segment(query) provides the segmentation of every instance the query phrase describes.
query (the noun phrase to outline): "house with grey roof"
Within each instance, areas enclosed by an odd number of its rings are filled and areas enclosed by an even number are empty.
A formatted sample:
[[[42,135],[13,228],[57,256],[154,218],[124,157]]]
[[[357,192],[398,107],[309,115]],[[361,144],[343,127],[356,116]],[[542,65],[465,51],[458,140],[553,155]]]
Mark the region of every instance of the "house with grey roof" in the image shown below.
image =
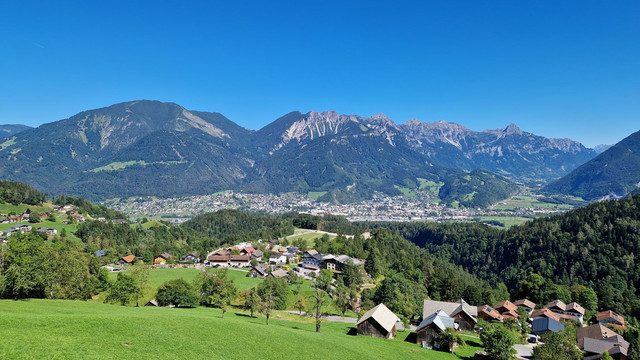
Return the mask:
[[[416,330],[416,343],[428,348],[433,348],[436,340],[439,334],[448,328],[457,329],[458,325],[455,323],[455,319],[451,317],[442,310],[440,310],[425,318],[418,326]]]
[[[461,330],[473,330],[477,322],[477,307],[469,305],[466,301],[460,299],[455,302],[448,302],[428,300],[424,300],[423,311],[423,319],[436,312],[442,310],[449,316],[455,319],[456,324],[458,324]]]

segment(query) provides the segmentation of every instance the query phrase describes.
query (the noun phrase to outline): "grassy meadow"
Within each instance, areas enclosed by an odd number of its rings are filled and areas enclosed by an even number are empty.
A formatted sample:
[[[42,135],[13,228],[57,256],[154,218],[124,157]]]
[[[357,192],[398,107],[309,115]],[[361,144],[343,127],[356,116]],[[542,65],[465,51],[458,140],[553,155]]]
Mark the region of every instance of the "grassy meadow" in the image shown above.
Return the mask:
[[[231,310],[222,319],[220,310],[207,308],[181,309],[146,307],[137,308],[78,301],[52,300],[0,300],[0,359],[172,359],[201,358],[222,359],[388,359],[471,359],[476,350],[480,350],[478,339],[467,338],[468,345],[459,349],[456,355],[423,349],[418,345],[405,341],[410,332],[398,331],[395,340],[386,340],[362,336],[352,336],[354,324],[323,322],[320,334],[316,333],[312,320],[285,313],[274,313],[267,327],[264,317],[250,318],[247,314]]]

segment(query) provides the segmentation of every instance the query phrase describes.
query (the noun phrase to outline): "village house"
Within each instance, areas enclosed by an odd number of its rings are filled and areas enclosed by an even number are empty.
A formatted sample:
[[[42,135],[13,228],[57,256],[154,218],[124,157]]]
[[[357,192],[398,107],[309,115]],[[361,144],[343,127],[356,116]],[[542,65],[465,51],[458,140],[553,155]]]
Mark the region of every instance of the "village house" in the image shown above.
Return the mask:
[[[480,318],[486,321],[492,322],[493,321],[497,321],[501,322],[503,321],[503,317],[499,312],[487,305],[483,305],[478,307],[478,318]]]
[[[251,258],[249,254],[245,254],[243,255],[229,255],[229,266],[234,267],[249,267]]]
[[[611,357],[617,360],[626,360],[628,352],[629,344],[624,338],[612,330],[600,324],[597,324],[586,327],[576,329],[577,340],[580,347],[586,352],[584,359],[594,360],[601,358],[603,353],[607,351]]]
[[[600,312],[596,314],[596,319],[598,323],[605,326],[612,325],[620,329],[626,329],[625,320],[622,316],[610,310]]]
[[[255,278],[262,278],[266,277],[267,273],[267,268],[266,266],[262,264],[258,264],[258,265],[252,267],[252,268],[249,272],[249,276]]]
[[[209,266],[218,267],[228,267],[229,265],[229,255],[227,254],[211,254],[207,259],[207,263]]]
[[[154,264],[157,265],[163,265],[167,263],[168,261],[172,256],[172,255],[166,252],[157,256],[154,260]]]
[[[518,307],[523,307],[527,312],[530,316],[535,309],[536,304],[531,301],[527,299],[521,299],[516,301],[512,303]]]
[[[357,329],[357,335],[360,335],[376,337],[387,339],[395,338],[396,324],[400,319],[383,304],[381,303],[365,313],[360,320],[356,323]]]
[[[461,299],[456,302],[446,302],[440,301],[424,300],[423,311],[423,319],[430,315],[441,310],[454,319],[456,324],[458,324],[460,330],[472,331],[477,323],[477,307],[469,305],[465,300]]]
[[[181,257],[180,260],[180,262],[191,262],[198,263],[200,260],[196,251]]]
[[[536,310],[532,312],[531,317],[534,320],[538,318],[542,318],[543,317],[552,319],[556,321],[560,321],[559,315],[546,308]]]
[[[287,260],[286,256],[283,254],[274,254],[269,257],[269,264],[274,265],[278,265],[285,264]]]
[[[286,277],[287,275],[287,271],[282,269],[277,269],[268,274],[267,276],[269,276],[273,277],[277,279]]]
[[[48,228],[40,228],[36,231],[41,233],[43,232],[47,234],[47,236],[54,236],[57,234],[57,230],[56,229]]]
[[[322,259],[322,255],[320,255],[317,251],[312,249],[305,252],[304,255],[303,265],[307,265],[311,266],[320,267],[320,260]]]
[[[251,254],[251,258],[254,259],[261,260],[264,255],[263,251],[259,250],[254,250]]]
[[[507,300],[505,300],[494,305],[494,309],[500,313],[504,318],[511,319],[517,319],[518,317],[517,311],[518,307],[514,304]]]
[[[416,343],[421,344],[423,348],[440,348],[440,344],[435,343],[439,334],[449,328],[456,329],[457,325],[452,317],[448,316],[444,311],[440,310],[432,314],[425,318],[418,326],[416,330]]]
[[[136,259],[135,255],[129,255],[119,259],[118,264],[122,266],[129,265],[133,264]]]
[[[576,320],[582,323],[585,312],[585,309],[577,303],[573,302],[568,304],[564,304],[561,300],[555,300],[550,303],[545,307],[557,314],[560,319],[569,321]]]

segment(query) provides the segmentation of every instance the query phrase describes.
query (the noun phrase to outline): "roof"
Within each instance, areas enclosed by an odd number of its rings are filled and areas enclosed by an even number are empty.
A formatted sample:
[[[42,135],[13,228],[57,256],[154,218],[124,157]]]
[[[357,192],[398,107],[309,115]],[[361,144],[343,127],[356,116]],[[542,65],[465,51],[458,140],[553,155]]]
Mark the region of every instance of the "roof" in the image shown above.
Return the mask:
[[[248,255],[230,255],[230,261],[250,261],[250,255],[246,254]]]
[[[388,332],[392,330],[399,318],[390,310],[382,303],[376,306],[365,313],[363,317],[355,324],[358,325],[370,319],[374,320],[384,329]]]
[[[463,313],[470,317],[472,321],[473,321],[477,323],[477,319],[474,317],[477,316],[477,309],[476,307],[472,307],[475,311],[476,315],[473,315],[468,311],[469,307],[464,304],[460,304],[457,309],[453,311],[450,315],[450,316],[454,316],[460,313]]]
[[[317,253],[319,252],[313,249],[310,250],[306,251],[305,254],[307,254],[311,255],[311,256],[319,254]]]
[[[259,274],[264,276],[265,275],[267,270],[266,266],[262,265],[263,264],[259,264],[255,266],[254,265],[253,270],[254,270],[259,273]]]
[[[478,307],[478,314],[485,314],[493,319],[498,321],[502,321],[503,319],[502,315],[499,312],[487,305],[483,305],[483,306]]]
[[[567,304],[565,310],[565,311],[572,312],[576,312],[582,315],[586,314],[585,313],[585,309],[579,304],[575,302],[570,302],[572,303]]]
[[[121,259],[128,263],[130,263],[134,261],[136,257],[134,256],[136,255],[129,255],[127,256],[121,258]]]
[[[531,301],[527,299],[521,299],[520,300],[516,300],[513,304],[517,306],[522,306],[527,307],[533,309],[535,309],[536,304]]]
[[[606,350],[611,355],[622,354],[626,356],[629,348],[629,343],[620,337],[614,337],[602,340],[590,338],[584,338],[584,344],[583,348],[585,352],[596,354],[603,354]]]
[[[275,278],[282,278],[287,276],[287,271],[282,269],[277,269],[269,274]]]
[[[423,311],[423,317],[425,318],[430,315],[440,310],[442,310],[450,316],[455,312],[462,303],[468,314],[474,317],[478,316],[477,315],[477,307],[467,304],[462,298],[456,302],[449,302],[428,300],[424,300]]]
[[[560,319],[557,314],[546,308],[542,309],[541,309],[533,311],[531,315],[531,318],[536,319],[534,318],[541,317],[546,317],[551,318],[557,321],[561,320]]]
[[[163,253],[157,256],[165,259],[168,259],[172,257],[172,255],[166,252]]]
[[[208,259],[208,261],[218,262],[223,261],[225,262],[229,260],[229,256],[227,255],[211,255]]]
[[[608,337],[619,336],[616,332],[600,324],[593,325],[576,329],[576,333],[578,342],[581,346],[584,344],[584,339],[589,338],[601,340],[608,338]]]
[[[503,311],[507,312],[512,311],[517,313],[517,306],[507,300],[494,304],[494,308],[499,311],[503,312]]]
[[[434,313],[424,319],[417,327],[416,331],[419,331],[425,327],[429,326],[429,325],[433,324],[438,327],[439,331],[444,331],[448,327],[454,328],[455,324],[455,320],[451,317],[447,315],[444,311],[440,310],[440,311]]]
[[[598,321],[606,319],[610,319],[617,323],[618,324],[624,326],[625,324],[625,318],[620,315],[610,310],[606,310],[608,311],[603,311],[596,314],[596,318]]]
[[[546,305],[546,308],[549,308],[556,307],[562,310],[565,310],[566,308],[566,304],[560,300],[554,300]]]
[[[564,329],[564,325],[554,319],[549,318],[545,317],[540,317],[533,320],[532,329],[532,334],[537,334],[546,332],[550,331],[553,332],[557,332]]]

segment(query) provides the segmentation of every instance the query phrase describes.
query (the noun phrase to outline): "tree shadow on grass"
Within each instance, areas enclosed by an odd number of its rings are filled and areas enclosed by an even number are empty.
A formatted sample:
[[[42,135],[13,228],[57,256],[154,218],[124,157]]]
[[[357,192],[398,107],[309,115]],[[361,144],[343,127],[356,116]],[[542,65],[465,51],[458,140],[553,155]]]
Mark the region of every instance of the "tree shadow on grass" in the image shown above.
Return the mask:
[[[253,318],[257,318],[255,317],[256,316],[252,317],[248,314],[240,313],[233,313],[237,316],[242,317]]]
[[[477,347],[481,348],[484,346],[477,340],[473,340],[465,339],[465,342],[467,346]]]

